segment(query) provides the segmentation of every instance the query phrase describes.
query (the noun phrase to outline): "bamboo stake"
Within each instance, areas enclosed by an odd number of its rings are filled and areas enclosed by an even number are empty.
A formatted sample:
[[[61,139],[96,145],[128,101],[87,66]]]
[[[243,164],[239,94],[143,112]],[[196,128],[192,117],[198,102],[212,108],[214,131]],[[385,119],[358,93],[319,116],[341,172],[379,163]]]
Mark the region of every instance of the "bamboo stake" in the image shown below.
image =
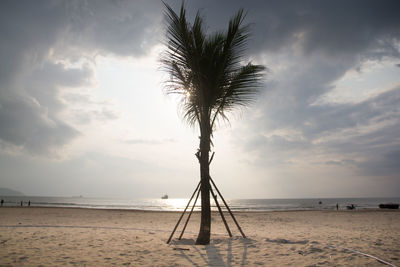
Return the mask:
[[[213,190],[211,186],[210,189],[210,190],[215,202],[217,206],[222,219],[224,223],[226,229],[230,237],[232,237],[232,233],[231,232],[224,216],[221,208],[217,200],[217,196],[215,195]]]
[[[190,203],[198,189],[199,189],[201,182],[199,182],[189,201],[187,205],[179,219],[168,240],[167,243],[168,244],[169,244],[177,228],[185,213]]]
[[[186,221],[182,231],[178,239],[181,240],[182,237],[189,221],[193,211],[196,204],[201,190],[200,189],[197,191],[197,195],[196,197],[193,205]]]
[[[238,228],[244,239],[245,237],[246,239],[246,237],[241,228],[239,224],[233,214],[225,200],[220,192],[217,187],[212,178],[210,176],[210,179],[213,185],[220,196],[227,209],[236,225]]]

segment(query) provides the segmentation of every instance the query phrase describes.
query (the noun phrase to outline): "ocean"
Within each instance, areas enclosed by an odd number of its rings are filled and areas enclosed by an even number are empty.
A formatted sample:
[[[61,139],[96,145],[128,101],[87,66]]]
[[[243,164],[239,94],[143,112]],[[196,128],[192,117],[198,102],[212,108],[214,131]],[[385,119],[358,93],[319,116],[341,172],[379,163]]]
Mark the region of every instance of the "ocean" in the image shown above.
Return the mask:
[[[20,196],[16,197],[6,196],[0,196],[4,201],[4,206],[21,206],[21,200],[23,206],[27,206],[29,201],[31,206],[38,207],[68,207],[98,209],[120,209],[137,210],[160,211],[183,211],[186,206],[189,199],[184,198],[156,199],[140,199],[118,198],[101,198],[79,197],[56,197]],[[314,198],[312,199],[226,199],[228,204],[233,211],[278,211],[301,210],[335,210],[338,203],[340,210],[346,209],[346,206],[353,204],[358,209],[376,209],[380,203],[400,203],[400,198]],[[200,198],[196,205],[195,210],[200,210]],[[215,202],[211,201],[212,209],[216,210]],[[218,198],[218,202],[222,205],[222,201]]]

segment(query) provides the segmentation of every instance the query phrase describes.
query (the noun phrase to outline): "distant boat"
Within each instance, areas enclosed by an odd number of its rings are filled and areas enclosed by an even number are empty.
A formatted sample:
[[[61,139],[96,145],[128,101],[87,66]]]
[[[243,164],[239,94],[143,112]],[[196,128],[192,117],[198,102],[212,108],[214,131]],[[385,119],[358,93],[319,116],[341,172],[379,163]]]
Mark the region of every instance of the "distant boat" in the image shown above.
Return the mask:
[[[379,208],[384,209],[399,209],[399,204],[391,203],[387,203],[385,204],[379,204]]]
[[[166,194],[162,196],[161,199],[168,199],[168,195]]]

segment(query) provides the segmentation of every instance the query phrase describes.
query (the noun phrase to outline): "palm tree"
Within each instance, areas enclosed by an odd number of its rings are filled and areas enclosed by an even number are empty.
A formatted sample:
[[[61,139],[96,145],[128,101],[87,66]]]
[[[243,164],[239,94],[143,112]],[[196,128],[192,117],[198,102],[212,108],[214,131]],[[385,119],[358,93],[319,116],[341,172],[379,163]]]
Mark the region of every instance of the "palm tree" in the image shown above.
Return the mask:
[[[242,25],[245,17],[243,10],[239,10],[235,16],[229,21],[228,31],[206,34],[202,17],[198,11],[192,25],[186,20],[186,12],[183,2],[178,15],[169,5],[164,3],[166,7],[165,17],[167,24],[167,47],[161,58],[162,67],[168,72],[170,77],[165,84],[167,94],[181,94],[184,118],[189,125],[198,125],[200,132],[200,142],[198,151],[196,155],[200,163],[201,189],[201,222],[196,244],[209,244],[211,224],[209,159],[213,133],[218,119],[227,120],[227,113],[232,111],[239,107],[245,106],[254,100],[258,92],[265,67],[260,65],[243,64],[242,59],[249,33],[249,25]]]

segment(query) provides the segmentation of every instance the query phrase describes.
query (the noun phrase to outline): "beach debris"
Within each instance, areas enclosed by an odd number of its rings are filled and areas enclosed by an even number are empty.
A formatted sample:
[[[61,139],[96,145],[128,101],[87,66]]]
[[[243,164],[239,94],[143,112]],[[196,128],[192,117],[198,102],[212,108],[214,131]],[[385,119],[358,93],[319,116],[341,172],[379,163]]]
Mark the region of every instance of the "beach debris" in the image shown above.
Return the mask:
[[[173,250],[183,250],[188,251],[191,249],[187,248],[174,247]]]

